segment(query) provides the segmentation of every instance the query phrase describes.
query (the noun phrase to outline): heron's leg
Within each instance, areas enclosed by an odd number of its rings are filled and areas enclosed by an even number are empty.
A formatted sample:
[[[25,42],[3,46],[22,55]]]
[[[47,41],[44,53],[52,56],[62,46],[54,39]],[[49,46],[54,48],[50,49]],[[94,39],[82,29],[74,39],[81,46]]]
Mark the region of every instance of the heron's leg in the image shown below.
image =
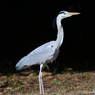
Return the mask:
[[[43,65],[40,65],[40,69],[39,76],[39,83],[40,91],[40,95],[43,91],[44,94],[44,90],[42,78],[42,70],[41,72],[42,68]]]
[[[39,72],[39,81],[40,93],[41,95],[41,72]]]
[[[44,93],[44,90],[42,78],[42,71],[41,74],[41,85],[43,93]]]

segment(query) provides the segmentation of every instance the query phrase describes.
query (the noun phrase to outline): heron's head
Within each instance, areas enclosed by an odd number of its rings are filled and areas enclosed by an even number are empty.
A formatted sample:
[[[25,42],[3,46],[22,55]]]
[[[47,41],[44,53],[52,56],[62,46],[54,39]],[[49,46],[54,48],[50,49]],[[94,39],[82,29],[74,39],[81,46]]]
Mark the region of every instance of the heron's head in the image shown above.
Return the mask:
[[[81,13],[75,12],[70,12],[64,11],[60,11],[59,13],[55,18],[52,25],[55,29],[55,22],[58,17],[58,21],[60,21],[64,18],[71,17],[73,15],[77,15]]]
[[[77,15],[81,13],[75,12],[70,12],[64,11],[60,11],[58,15],[61,19],[65,18],[70,17],[73,15]]]

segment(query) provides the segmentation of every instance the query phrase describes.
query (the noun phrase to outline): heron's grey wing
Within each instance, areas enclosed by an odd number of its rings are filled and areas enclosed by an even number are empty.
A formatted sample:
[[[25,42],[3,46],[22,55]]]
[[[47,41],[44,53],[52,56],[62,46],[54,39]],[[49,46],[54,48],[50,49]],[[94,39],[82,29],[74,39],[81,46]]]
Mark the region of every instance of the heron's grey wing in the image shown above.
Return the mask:
[[[55,52],[55,47],[54,49],[53,45],[55,41],[52,41],[47,43],[43,45],[42,45],[31,52],[26,56],[21,59],[16,65],[16,69],[18,70],[25,66],[30,66],[31,65],[44,63],[48,60],[52,59]]]

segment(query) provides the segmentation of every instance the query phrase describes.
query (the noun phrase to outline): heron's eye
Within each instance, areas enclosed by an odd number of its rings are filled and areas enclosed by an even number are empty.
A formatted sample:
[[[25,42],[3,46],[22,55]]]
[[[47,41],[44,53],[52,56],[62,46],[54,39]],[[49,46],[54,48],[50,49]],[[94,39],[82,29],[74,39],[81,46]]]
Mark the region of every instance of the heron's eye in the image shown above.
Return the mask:
[[[67,14],[65,12],[62,14]]]

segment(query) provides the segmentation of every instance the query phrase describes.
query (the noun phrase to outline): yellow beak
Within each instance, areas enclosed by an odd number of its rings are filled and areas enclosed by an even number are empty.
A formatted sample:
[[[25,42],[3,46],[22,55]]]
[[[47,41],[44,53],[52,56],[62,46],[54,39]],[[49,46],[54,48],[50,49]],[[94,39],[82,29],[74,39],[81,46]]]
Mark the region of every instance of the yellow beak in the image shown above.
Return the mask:
[[[73,12],[69,12],[69,15],[79,15],[81,13]]]

